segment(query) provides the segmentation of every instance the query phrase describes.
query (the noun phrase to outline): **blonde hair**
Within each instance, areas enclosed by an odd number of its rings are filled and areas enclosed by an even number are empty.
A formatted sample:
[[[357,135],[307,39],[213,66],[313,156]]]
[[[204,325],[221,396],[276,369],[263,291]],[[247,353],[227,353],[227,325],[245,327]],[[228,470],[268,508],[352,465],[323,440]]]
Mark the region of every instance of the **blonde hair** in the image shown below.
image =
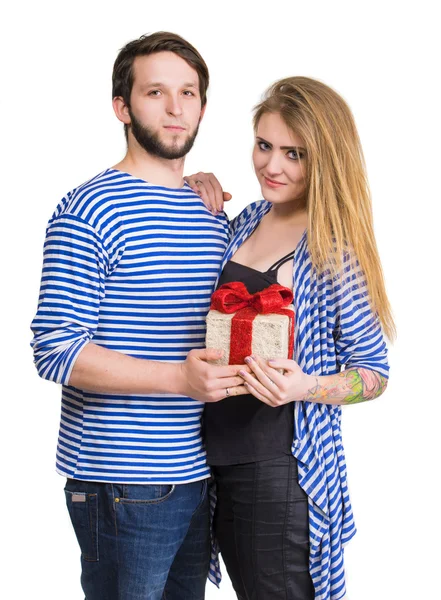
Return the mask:
[[[306,151],[306,205],[308,216],[308,245],[313,265],[319,272],[330,268],[334,274],[342,273],[342,258],[350,248],[353,268],[358,263],[364,275],[372,309],[377,313],[385,334],[392,340],[395,336],[395,325],[386,292],[381,265],[374,234],[371,200],[362,149],[352,113],[344,100],[332,89],[319,81],[304,77],[291,77],[276,82],[267,91],[262,102],[256,106],[253,122],[256,131],[260,119],[264,113],[278,113],[291,130],[303,140]]]

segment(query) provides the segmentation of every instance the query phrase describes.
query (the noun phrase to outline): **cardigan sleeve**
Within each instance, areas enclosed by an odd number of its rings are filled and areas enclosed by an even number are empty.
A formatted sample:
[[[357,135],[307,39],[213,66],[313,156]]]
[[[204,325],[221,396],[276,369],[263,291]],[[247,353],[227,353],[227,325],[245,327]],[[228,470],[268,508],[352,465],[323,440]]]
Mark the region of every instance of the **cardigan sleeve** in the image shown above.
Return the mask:
[[[336,325],[334,333],[337,361],[340,368],[350,368],[361,367],[375,371],[387,378],[389,373],[389,367],[387,357],[387,348],[378,316],[372,311],[369,300],[365,278],[358,264],[351,266],[350,254],[344,256],[343,271],[334,281],[333,289],[336,312]]]

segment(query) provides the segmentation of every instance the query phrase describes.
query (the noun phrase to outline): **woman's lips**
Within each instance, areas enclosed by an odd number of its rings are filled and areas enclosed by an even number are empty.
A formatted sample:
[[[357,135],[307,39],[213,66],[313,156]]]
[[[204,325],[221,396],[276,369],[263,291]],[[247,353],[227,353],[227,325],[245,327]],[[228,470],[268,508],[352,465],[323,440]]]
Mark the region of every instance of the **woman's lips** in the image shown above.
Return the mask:
[[[283,183],[270,179],[265,176],[264,177],[265,183],[268,187],[277,188],[281,187],[287,184]]]

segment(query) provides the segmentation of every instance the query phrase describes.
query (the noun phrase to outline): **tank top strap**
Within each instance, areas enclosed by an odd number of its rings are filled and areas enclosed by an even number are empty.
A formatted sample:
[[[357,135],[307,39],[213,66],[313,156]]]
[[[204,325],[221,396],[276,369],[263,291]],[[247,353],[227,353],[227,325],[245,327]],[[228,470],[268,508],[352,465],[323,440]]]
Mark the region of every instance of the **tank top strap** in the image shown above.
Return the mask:
[[[293,259],[295,253],[295,249],[288,254],[277,261],[269,268],[267,272],[272,272],[276,271],[277,272],[280,267],[287,262],[292,259]]]

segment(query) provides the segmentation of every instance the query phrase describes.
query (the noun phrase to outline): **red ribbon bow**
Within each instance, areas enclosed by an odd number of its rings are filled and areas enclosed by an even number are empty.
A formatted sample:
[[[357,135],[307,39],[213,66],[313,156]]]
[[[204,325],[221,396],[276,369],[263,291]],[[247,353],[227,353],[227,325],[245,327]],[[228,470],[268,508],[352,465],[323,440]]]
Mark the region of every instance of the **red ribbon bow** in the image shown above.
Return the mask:
[[[211,309],[227,314],[236,313],[232,319],[229,364],[243,364],[245,357],[252,354],[252,331],[254,318],[259,314],[281,314],[289,317],[289,356],[292,356],[294,341],[294,311],[284,308],[293,302],[293,295],[291,290],[278,284],[273,284],[267,288],[254,294],[250,294],[243,282],[232,282],[223,285],[214,292],[211,302]]]

